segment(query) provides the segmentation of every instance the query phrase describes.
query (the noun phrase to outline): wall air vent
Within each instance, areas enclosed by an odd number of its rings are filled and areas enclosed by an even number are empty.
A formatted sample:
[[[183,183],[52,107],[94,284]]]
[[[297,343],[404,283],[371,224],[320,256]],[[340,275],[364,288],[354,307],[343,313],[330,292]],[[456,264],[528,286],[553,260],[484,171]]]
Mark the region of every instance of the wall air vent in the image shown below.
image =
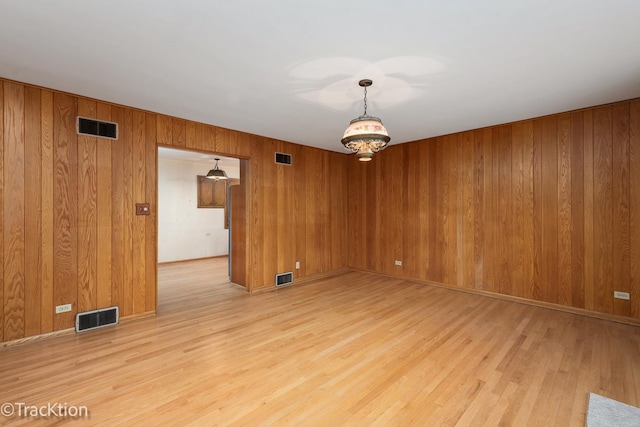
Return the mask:
[[[293,283],[293,274],[292,272],[288,272],[286,273],[276,274],[275,279],[275,284],[277,287],[280,286],[289,285]]]
[[[292,163],[292,156],[289,154],[282,153],[276,152],[275,155],[275,163],[278,164],[291,165]]]
[[[76,332],[81,332],[111,325],[118,323],[119,317],[119,311],[118,306],[79,313],[76,314]]]
[[[106,138],[114,140],[118,138],[118,127],[117,123],[108,122],[91,119],[78,116],[77,121],[77,133],[83,135],[88,135]]]

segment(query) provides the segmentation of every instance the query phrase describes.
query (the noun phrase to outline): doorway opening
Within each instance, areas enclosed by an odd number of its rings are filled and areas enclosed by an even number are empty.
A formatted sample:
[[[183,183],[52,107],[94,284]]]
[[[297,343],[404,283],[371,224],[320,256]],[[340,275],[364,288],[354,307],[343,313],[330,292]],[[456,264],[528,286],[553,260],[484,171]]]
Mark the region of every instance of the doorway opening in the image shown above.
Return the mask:
[[[193,286],[236,286],[230,283],[232,273],[231,262],[244,264],[245,260],[237,256],[232,260],[230,256],[232,247],[231,218],[231,192],[227,189],[240,184],[241,175],[239,159],[194,151],[163,147],[158,147],[158,224],[157,229],[158,267],[158,313],[184,306],[185,301],[197,299],[200,294]],[[212,180],[204,177],[213,168],[218,158],[218,168],[224,171],[229,179]],[[181,298],[175,291],[175,285],[184,287],[185,293]],[[191,277],[189,284],[181,282],[180,276]],[[208,277],[197,277],[205,272]]]

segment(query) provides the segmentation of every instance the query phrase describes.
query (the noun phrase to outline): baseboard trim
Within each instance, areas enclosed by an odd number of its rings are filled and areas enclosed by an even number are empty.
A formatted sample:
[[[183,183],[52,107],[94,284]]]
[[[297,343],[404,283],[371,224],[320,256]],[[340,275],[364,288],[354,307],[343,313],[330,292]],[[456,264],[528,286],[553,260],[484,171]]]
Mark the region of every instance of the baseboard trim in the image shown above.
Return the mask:
[[[318,273],[300,278],[294,277],[293,282],[291,285],[276,287],[275,284],[270,286],[266,287],[259,288],[251,291],[252,294],[279,290],[304,285],[321,280],[331,277],[347,273],[353,270],[346,268],[340,268],[342,269],[333,270],[325,272]]]
[[[17,339],[0,343],[0,348],[5,348],[27,344],[35,342],[43,341],[48,339],[55,338],[63,336],[75,334],[75,328],[69,328],[51,332]]]
[[[580,308],[566,306],[559,304],[533,300],[520,297],[501,294],[483,290],[458,287],[439,282],[431,281],[425,281],[413,278],[389,275],[357,269],[351,269],[351,271],[358,271],[384,277],[437,287],[472,294],[528,305],[574,314],[636,326],[640,326],[640,319],[599,312]]]
[[[23,345],[69,335],[75,335],[75,328],[69,328],[47,333],[30,336],[0,343],[0,349],[3,349],[16,346]],[[147,312],[129,315],[120,317],[119,322],[127,322],[153,316],[156,315],[156,310],[148,311]],[[81,335],[87,335],[91,332],[86,332]]]
[[[158,265],[166,265],[182,263],[187,262],[203,260],[212,259],[222,258],[226,258],[229,256],[226,254],[224,255],[220,255],[216,256],[208,257],[197,258],[180,260],[170,261],[158,262]]]

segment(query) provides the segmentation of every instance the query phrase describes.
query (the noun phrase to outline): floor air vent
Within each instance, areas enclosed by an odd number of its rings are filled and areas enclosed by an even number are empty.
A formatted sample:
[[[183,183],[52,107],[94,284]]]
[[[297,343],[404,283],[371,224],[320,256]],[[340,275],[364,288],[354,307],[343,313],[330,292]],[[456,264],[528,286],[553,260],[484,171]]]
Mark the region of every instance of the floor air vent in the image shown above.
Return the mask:
[[[282,153],[276,152],[275,155],[275,163],[278,164],[291,165],[292,163],[292,156],[289,154]]]
[[[119,310],[117,306],[85,312],[79,313],[76,316],[76,332],[81,332],[98,328],[115,324],[117,324],[119,319]]]
[[[95,120],[82,117],[77,117],[77,130],[78,134],[95,136],[112,139],[117,139],[118,131],[118,127],[116,123]]]
[[[293,280],[293,274],[292,272],[288,272],[286,273],[276,274],[275,279],[275,285],[278,286],[282,286],[292,284]]]

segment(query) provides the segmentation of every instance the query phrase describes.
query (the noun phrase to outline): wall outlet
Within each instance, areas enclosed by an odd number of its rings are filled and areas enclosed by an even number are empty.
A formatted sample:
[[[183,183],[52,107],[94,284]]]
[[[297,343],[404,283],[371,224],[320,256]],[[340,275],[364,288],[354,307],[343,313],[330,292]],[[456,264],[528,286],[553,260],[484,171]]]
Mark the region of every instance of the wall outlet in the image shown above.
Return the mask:
[[[56,314],[58,314],[66,312],[70,312],[72,308],[72,304],[63,304],[65,305],[60,305],[56,306],[55,310]]]
[[[630,300],[630,294],[627,292],[614,291],[614,298],[618,299],[629,300]]]
[[[400,260],[395,260],[395,265],[398,266],[402,266],[402,261]]]
[[[300,262],[298,261],[296,261],[295,266],[296,269],[300,269]]]

